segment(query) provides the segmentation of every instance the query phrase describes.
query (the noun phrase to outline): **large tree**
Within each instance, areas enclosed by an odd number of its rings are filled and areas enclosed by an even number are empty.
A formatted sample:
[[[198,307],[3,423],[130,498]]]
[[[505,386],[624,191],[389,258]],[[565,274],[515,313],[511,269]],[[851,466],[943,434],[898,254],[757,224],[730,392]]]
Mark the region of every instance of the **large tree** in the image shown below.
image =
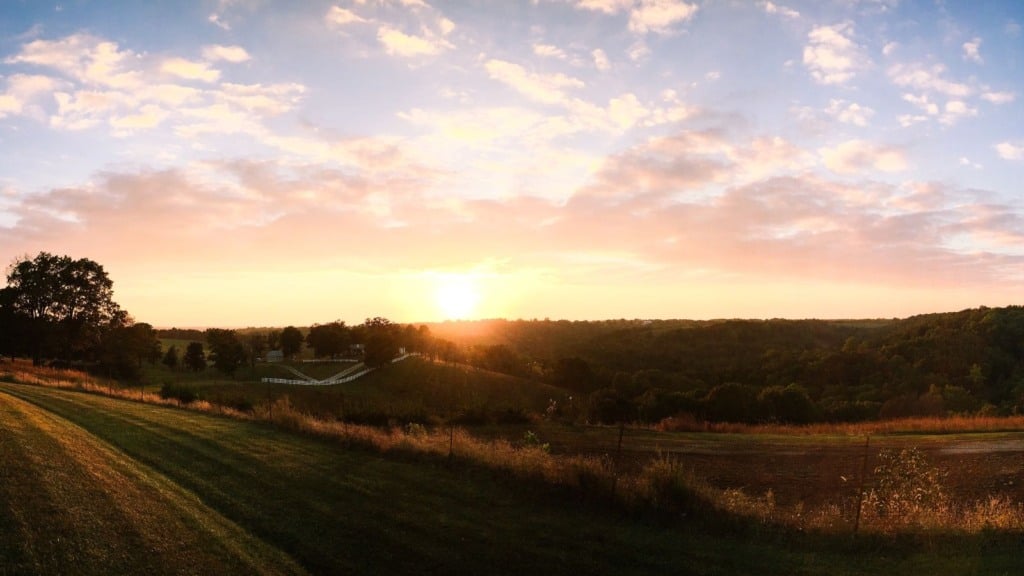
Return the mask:
[[[368,366],[375,367],[383,366],[391,362],[396,356],[398,352],[398,336],[401,330],[400,326],[391,322],[385,318],[376,317],[365,321],[360,330],[364,337],[364,361]]]
[[[209,329],[204,332],[211,351],[210,356],[215,368],[227,375],[233,375],[245,358],[245,349],[236,332],[232,330],[222,329]]]
[[[207,366],[203,343],[197,342],[192,342],[188,344],[183,360],[184,365],[190,370],[194,372],[199,372],[204,370]]]
[[[317,358],[334,357],[346,352],[352,340],[351,330],[340,320],[326,324],[318,324],[311,327],[306,338],[307,345],[312,348]]]
[[[299,329],[293,326],[288,326],[282,330],[280,337],[281,350],[285,358],[291,358],[300,352],[304,339],[303,335]]]
[[[108,374],[120,378],[132,380],[138,380],[141,375],[141,368],[144,360],[154,364],[161,356],[161,344],[152,326],[146,323],[136,323],[129,326],[118,326],[105,331],[102,338],[98,358],[101,368]]]
[[[127,324],[127,316],[113,299],[113,283],[101,265],[89,259],[78,259],[41,252],[33,259],[25,258],[12,264],[8,271],[6,287],[0,300],[0,317],[11,322],[9,329],[17,332],[13,339],[19,341],[24,353],[29,353],[37,361],[47,357],[58,357],[67,360],[95,358],[104,331]]]

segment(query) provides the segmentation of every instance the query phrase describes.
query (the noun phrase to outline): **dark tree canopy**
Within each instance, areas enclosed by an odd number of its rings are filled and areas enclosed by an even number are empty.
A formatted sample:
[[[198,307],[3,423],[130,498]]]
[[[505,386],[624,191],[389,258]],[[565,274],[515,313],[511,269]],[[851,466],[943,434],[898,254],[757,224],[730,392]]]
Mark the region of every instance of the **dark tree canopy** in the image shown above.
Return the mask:
[[[89,259],[78,259],[41,252],[33,259],[26,258],[14,263],[8,271],[7,286],[0,297],[0,315],[9,331],[15,335],[11,340],[20,341],[20,349],[13,352],[30,353],[36,361],[46,357],[60,357],[66,360],[80,360],[95,359],[104,331],[128,324],[128,317],[113,300],[113,284],[101,265]]]
[[[199,372],[205,369],[207,364],[203,344],[199,342],[192,342],[187,346],[183,361],[185,367],[194,372]]]
[[[291,358],[300,352],[304,339],[302,332],[294,326],[288,326],[281,331],[280,338],[280,343],[283,354],[286,358]]]
[[[236,332],[232,330],[222,329],[209,329],[205,331],[207,342],[211,350],[210,357],[216,369],[227,375],[233,375],[245,359],[245,349]]]
[[[140,376],[143,362],[155,363],[161,356],[161,344],[152,326],[146,323],[136,323],[129,326],[119,326],[111,328],[103,333],[98,359],[100,364],[99,368],[106,374],[124,379],[137,380]]]
[[[179,354],[176,345],[171,345],[167,350],[163,356],[162,363],[170,369],[172,370],[176,369],[179,363]]]
[[[319,358],[333,357],[346,353],[352,341],[351,329],[346,326],[344,322],[337,321],[326,324],[318,324],[311,327],[306,338],[307,345],[313,349],[315,356]]]
[[[376,317],[371,319],[367,319],[361,327],[360,331],[364,339],[364,362],[370,367],[379,367],[387,364],[395,358],[398,352],[401,329],[400,325],[394,324],[385,318]]]

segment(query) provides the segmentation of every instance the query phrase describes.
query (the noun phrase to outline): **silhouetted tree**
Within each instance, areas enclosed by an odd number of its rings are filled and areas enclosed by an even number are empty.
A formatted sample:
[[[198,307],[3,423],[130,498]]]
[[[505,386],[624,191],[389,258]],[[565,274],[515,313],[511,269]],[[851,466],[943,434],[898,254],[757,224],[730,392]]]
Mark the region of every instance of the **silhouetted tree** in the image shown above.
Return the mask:
[[[41,252],[33,259],[25,259],[15,262],[8,271],[6,292],[0,300],[5,309],[0,315],[13,316],[10,328],[19,330],[18,338],[23,338],[36,362],[48,355],[59,356],[68,361],[95,353],[104,330],[126,324],[127,316],[113,300],[113,285],[102,266],[90,259],[78,259]]]
[[[293,326],[288,326],[282,330],[280,338],[281,350],[286,358],[291,358],[297,354],[301,349],[304,339],[303,335],[299,329]]]
[[[199,342],[192,342],[187,346],[183,361],[185,366],[190,370],[194,372],[199,372],[205,369],[207,364],[203,344]]]
[[[325,324],[317,324],[311,327],[306,338],[307,345],[312,348],[317,358],[332,358],[344,354],[348,349],[352,341],[351,329],[346,326],[341,320]]]
[[[162,362],[167,367],[172,370],[176,369],[179,363],[179,358],[178,351],[175,345],[171,345],[167,350],[163,357]]]
[[[375,367],[383,366],[395,358],[398,352],[398,337],[396,333],[399,327],[385,318],[376,317],[365,321],[362,327],[362,331],[365,336],[364,349],[364,361],[368,366]]]
[[[205,333],[210,350],[210,357],[213,364],[216,369],[227,375],[233,375],[245,358],[245,350],[235,331],[224,329],[208,329]]]

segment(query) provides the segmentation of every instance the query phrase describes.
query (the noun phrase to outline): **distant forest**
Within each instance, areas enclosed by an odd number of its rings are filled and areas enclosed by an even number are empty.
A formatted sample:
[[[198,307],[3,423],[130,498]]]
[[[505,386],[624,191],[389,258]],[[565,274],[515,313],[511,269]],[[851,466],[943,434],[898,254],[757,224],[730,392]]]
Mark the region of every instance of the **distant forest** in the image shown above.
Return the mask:
[[[916,316],[900,320],[827,321],[823,320],[722,320],[718,321],[622,320],[592,322],[499,320],[430,324],[434,336],[450,340],[467,353],[466,360],[476,366],[520,376],[540,378],[578,393],[588,393],[591,417],[603,421],[654,421],[685,414],[698,419],[746,422],[848,421],[954,414],[1012,414],[1024,412],[1024,308],[1015,306]]]

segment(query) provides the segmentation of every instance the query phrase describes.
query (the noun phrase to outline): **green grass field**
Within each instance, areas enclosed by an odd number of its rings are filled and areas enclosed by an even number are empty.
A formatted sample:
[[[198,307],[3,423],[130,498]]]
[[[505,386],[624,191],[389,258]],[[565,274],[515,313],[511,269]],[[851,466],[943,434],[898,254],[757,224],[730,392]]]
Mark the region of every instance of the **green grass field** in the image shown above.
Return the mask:
[[[523,420],[529,413],[542,413],[551,398],[563,399],[567,392],[542,383],[458,365],[437,364],[417,357],[384,367],[352,382],[329,386],[310,386],[260,383],[261,377],[297,378],[280,365],[263,363],[240,368],[235,377],[226,377],[211,368],[199,373],[167,370],[164,366],[144,365],[148,391],[156,391],[165,382],[181,383],[197,388],[201,397],[220,404],[236,407],[251,407],[287,395],[294,406],[305,413],[327,418],[343,418],[349,421],[386,424],[391,420],[401,423],[455,419],[463,423],[480,423],[502,419]],[[350,367],[348,363],[292,364],[311,378],[325,379]]]
[[[781,535],[750,529],[730,529],[695,518],[664,525],[579,500],[573,493],[504,478],[477,467],[428,456],[374,453],[280,431],[272,426],[65,390],[0,382],[0,574],[314,573],[319,574],[862,574],[1015,574],[1023,568],[1018,536],[934,534],[905,541],[871,538],[852,544],[848,537]]]

